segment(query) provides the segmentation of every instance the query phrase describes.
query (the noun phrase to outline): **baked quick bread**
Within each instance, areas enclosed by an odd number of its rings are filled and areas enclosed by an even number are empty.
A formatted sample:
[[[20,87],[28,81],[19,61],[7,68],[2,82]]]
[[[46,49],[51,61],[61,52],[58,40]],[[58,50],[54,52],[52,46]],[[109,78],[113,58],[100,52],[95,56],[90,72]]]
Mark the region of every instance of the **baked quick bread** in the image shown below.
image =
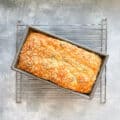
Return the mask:
[[[21,69],[30,73],[40,78],[42,78],[53,82],[62,87],[66,88],[82,93],[90,93],[93,85],[94,85],[95,81],[101,65],[102,60],[100,56],[94,53],[88,51],[82,48],[80,48],[67,42],[51,37],[41,33],[34,32],[30,32],[24,44],[20,53],[19,60],[17,66],[17,68]]]

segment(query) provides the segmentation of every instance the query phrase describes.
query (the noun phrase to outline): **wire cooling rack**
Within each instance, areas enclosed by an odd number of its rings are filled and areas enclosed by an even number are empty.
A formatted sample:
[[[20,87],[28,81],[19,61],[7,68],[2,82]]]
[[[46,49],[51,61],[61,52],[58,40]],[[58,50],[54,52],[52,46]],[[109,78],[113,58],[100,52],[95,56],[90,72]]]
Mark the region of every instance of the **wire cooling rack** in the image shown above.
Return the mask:
[[[62,37],[69,39],[74,42],[80,44],[87,46],[95,50],[105,53],[107,52],[107,19],[102,19],[100,23],[98,24],[83,24],[65,25],[48,25],[32,24],[30,25],[43,30],[44,30],[48,32],[53,33]],[[21,103],[23,98],[29,97],[32,98],[34,97],[38,99],[40,98],[47,99],[69,99],[81,99],[81,96],[75,94],[59,88],[45,81],[41,80],[37,80],[31,77],[30,77],[18,72],[16,72],[16,101],[17,103]],[[101,105],[102,104],[106,102],[106,66],[101,77],[100,84],[99,84],[94,97],[95,99],[93,100],[100,100]],[[16,46],[16,51],[17,49],[23,36],[25,29],[27,25],[22,23],[21,21],[18,21],[17,26],[16,39],[17,37]]]

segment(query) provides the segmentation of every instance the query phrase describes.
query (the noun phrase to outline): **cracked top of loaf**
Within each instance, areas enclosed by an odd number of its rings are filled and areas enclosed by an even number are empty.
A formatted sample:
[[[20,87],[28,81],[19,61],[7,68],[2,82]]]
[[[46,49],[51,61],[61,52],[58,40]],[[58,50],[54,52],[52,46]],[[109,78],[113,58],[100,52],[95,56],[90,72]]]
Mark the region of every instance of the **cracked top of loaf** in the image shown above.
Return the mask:
[[[94,53],[78,47],[67,42],[63,41],[60,40],[44,34],[36,32],[30,32],[28,35],[20,53],[19,60],[17,66],[17,68],[21,69],[34,75],[40,78],[42,78],[50,81],[62,87],[66,88],[82,93],[90,93],[93,85],[94,85],[98,73],[101,65],[102,60],[100,56]]]

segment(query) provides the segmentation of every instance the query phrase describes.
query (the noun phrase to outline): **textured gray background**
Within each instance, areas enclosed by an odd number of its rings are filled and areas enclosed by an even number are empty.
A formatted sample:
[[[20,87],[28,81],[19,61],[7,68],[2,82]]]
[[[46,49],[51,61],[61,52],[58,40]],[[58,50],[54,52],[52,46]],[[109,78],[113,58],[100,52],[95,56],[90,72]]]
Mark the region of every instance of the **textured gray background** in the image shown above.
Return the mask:
[[[91,119],[96,120],[107,119],[112,120],[114,119],[119,120],[120,118],[120,76],[119,72],[120,64],[120,35],[119,33],[120,25],[119,21],[120,17],[120,1],[118,0],[58,0],[35,0],[37,1],[29,0],[0,0],[0,120],[31,120],[48,120],[46,119],[55,120],[67,120],[65,119],[74,120],[78,120],[80,119],[87,120]],[[29,104],[24,101],[20,104],[16,104],[15,99],[15,72],[10,70],[11,61],[12,61],[15,54],[15,46],[16,40],[15,36],[16,32],[16,24],[17,20],[21,20],[28,24],[34,23],[47,24],[60,24],[58,23],[67,24],[92,23],[99,22],[104,17],[108,17],[108,52],[110,56],[107,66],[107,103],[103,105],[96,103],[92,101],[87,102],[83,102],[79,100],[77,101],[68,100],[68,101],[57,100],[49,101],[41,101],[39,102],[33,101],[34,104],[29,107]]]

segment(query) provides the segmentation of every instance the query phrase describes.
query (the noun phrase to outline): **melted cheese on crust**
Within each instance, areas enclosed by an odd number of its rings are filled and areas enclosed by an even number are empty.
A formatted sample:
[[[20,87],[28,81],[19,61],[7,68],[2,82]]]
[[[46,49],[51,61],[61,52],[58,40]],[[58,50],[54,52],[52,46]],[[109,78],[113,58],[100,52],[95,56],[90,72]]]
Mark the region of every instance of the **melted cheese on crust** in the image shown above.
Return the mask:
[[[19,61],[17,66],[18,68],[28,72],[31,73],[36,76],[53,82],[60,86],[82,93],[88,93],[90,92],[95,81],[100,68],[101,63],[102,59],[97,55],[84,49],[78,47],[69,43],[41,34],[41,33],[32,32],[28,35],[27,39],[24,44],[19,57]]]

